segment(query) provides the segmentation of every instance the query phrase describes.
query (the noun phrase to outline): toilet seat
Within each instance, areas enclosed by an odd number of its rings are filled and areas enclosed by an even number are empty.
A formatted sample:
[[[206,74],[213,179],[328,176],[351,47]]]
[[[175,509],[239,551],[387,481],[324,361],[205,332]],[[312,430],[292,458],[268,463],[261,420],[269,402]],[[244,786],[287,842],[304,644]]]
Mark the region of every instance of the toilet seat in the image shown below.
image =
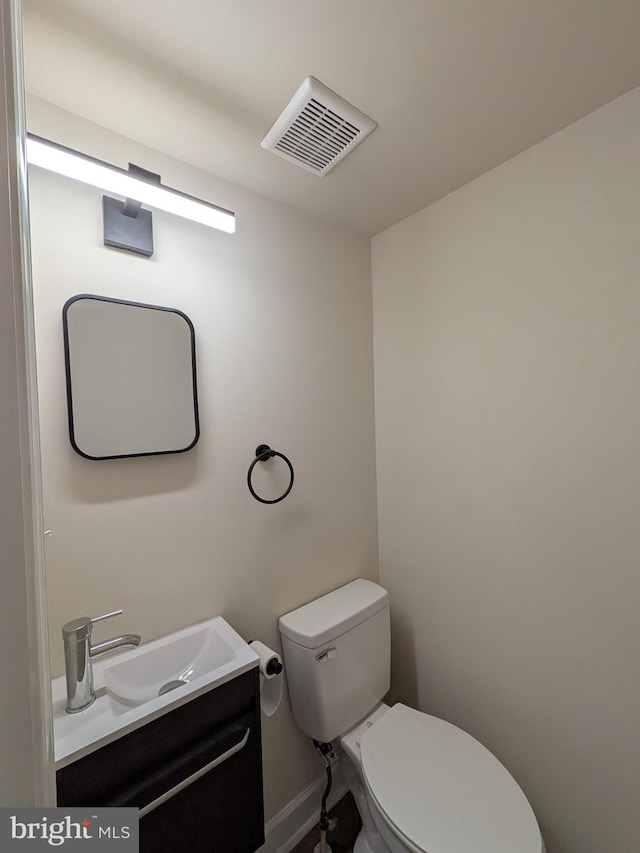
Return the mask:
[[[381,817],[392,832],[413,853],[542,853],[542,840],[534,814],[525,796],[513,778],[496,757],[470,735],[449,723],[397,703],[361,736],[360,743],[362,775],[366,786]]]

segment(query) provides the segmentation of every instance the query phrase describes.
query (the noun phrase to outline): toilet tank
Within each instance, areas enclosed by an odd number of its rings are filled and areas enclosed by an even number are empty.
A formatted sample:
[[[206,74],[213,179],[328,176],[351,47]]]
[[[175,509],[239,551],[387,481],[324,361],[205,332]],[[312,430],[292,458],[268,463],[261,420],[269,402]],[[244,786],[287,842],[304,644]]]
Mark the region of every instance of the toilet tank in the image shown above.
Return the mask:
[[[279,618],[289,693],[294,717],[299,727],[309,736],[321,742],[328,742],[345,732],[372,710],[388,691],[390,678],[390,627],[388,592],[378,585],[365,579],[357,579]]]

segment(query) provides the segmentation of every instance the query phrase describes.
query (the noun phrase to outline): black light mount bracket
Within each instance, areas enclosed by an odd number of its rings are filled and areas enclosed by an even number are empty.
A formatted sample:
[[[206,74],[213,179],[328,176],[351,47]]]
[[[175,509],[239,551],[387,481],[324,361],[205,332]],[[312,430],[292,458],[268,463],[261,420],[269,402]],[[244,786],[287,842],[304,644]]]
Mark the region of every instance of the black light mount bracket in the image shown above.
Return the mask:
[[[103,211],[104,245],[125,250],[148,257],[152,256],[154,250],[153,243],[152,218],[151,211],[142,208],[141,202],[128,198],[123,202],[103,195]],[[129,162],[128,171],[132,176],[160,186],[161,176]]]
[[[132,218],[136,218],[142,206],[141,202],[131,199],[127,198],[124,203],[124,206],[122,211],[124,215]]]
[[[153,184],[161,184],[161,175],[145,169],[133,163],[128,163],[128,170],[133,177],[143,180]]]

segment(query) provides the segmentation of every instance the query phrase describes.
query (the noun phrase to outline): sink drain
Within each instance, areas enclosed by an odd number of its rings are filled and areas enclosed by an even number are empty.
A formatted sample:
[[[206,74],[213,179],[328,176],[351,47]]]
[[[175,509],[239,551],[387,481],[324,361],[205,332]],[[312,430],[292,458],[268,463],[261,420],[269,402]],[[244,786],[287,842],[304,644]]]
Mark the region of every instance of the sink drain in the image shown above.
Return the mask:
[[[180,679],[176,679],[168,682],[161,687],[158,692],[158,696],[162,696],[168,692],[188,683],[186,680]]]

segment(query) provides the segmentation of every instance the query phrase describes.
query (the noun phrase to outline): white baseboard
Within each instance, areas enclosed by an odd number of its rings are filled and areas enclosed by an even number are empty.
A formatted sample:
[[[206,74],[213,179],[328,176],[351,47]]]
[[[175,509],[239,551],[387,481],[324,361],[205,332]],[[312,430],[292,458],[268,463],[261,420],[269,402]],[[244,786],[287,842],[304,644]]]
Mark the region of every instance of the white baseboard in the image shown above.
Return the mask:
[[[289,853],[295,846],[312,828],[318,822],[322,796],[326,783],[326,777],[324,774],[308,786],[265,825],[265,842],[255,853]],[[348,791],[339,769],[339,765],[334,765],[332,789],[328,798],[328,807],[332,808]]]

